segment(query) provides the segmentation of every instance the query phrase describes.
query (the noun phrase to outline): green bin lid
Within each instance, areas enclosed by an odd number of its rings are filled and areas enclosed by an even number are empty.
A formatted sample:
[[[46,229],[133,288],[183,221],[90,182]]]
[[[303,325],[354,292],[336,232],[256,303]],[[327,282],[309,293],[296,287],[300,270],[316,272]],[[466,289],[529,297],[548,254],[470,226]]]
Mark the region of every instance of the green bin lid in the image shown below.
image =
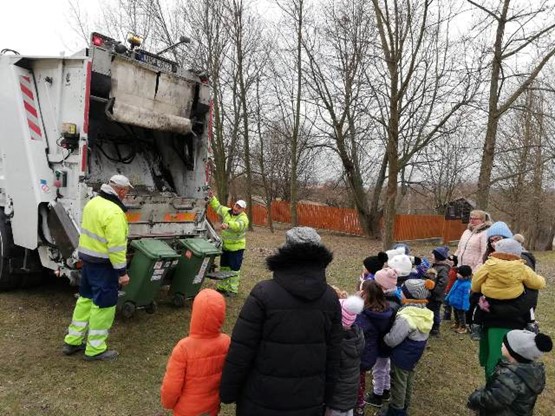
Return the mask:
[[[203,238],[189,238],[179,240],[182,245],[186,248],[192,251],[194,255],[198,257],[204,256],[215,255],[219,255],[221,252],[215,245],[209,241]]]
[[[168,244],[163,241],[155,239],[142,239],[138,240],[133,240],[130,245],[137,250],[143,253],[150,258],[155,259],[174,259],[180,257]]]

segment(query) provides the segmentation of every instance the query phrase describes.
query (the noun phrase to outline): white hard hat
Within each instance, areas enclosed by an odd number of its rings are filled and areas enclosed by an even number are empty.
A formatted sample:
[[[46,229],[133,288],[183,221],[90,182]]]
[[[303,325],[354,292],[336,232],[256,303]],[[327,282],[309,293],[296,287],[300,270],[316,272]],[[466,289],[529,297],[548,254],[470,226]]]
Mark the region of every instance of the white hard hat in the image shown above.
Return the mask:
[[[238,200],[237,199],[236,204],[239,206],[244,209],[245,207],[246,209],[247,205],[245,201],[243,200]]]
[[[111,183],[117,186],[124,187],[134,188],[131,184],[129,180],[126,176],[119,174],[115,174],[117,175],[114,175],[110,178],[109,183]]]

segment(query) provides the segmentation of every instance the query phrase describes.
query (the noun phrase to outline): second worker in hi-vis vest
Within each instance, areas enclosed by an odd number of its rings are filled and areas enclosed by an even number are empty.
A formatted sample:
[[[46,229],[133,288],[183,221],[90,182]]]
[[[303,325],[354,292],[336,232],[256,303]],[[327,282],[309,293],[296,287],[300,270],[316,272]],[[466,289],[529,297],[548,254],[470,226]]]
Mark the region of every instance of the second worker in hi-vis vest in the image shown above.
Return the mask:
[[[83,264],[78,298],[73,314],[72,321],[68,328],[68,332],[64,340],[63,353],[69,355],[85,350],[84,360],[114,360],[118,354],[116,350],[108,350],[106,341],[115,316],[119,285],[126,286],[129,282],[126,257],[127,249],[128,225],[125,213],[126,209],[122,202],[132,186],[127,177],[120,175],[113,175],[108,183],[101,186],[100,192],[84,206],[78,252]]]
[[[245,212],[246,204],[245,200],[239,200],[230,208],[221,204],[211,191],[208,192],[210,205],[221,218],[221,236],[223,243],[223,249],[220,261],[220,271],[235,271],[235,275],[220,281],[217,286],[217,290],[221,293],[227,296],[235,296],[238,292],[240,277],[240,269],[242,264],[244,251],[246,246],[246,233],[249,223],[248,217]]]

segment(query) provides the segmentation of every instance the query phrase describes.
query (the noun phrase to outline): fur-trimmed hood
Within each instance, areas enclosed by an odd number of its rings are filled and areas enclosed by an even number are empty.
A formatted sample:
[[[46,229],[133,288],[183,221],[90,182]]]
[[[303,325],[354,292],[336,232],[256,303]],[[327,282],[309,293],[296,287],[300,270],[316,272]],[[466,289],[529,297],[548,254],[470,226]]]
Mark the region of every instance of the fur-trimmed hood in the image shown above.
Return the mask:
[[[269,256],[266,260],[268,269],[274,272],[273,279],[290,293],[295,296],[310,300],[315,300],[323,295],[327,287],[325,272],[326,268],[333,258],[333,254],[323,245],[307,244],[296,244],[292,245],[286,245],[279,248],[276,254]]]

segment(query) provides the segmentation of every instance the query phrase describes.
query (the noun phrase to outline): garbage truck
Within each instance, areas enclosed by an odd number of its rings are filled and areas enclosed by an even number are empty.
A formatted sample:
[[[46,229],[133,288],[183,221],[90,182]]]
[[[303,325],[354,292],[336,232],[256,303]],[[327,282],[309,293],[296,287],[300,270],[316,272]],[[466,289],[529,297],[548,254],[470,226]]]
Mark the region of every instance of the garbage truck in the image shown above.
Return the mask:
[[[161,244],[178,249],[168,262],[153,261],[153,280],[161,280],[165,272],[175,266],[181,256],[179,240],[200,238],[218,248],[221,243],[206,217],[206,195],[210,172],[210,144],[209,140],[211,113],[210,89],[207,77],[199,71],[186,70],[164,56],[141,49],[141,38],[131,34],[126,44],[99,33],[92,33],[89,47],[71,56],[44,57],[19,55],[15,51],[3,50],[0,57],[0,290],[6,290],[33,284],[45,268],[68,278],[72,284],[78,284],[81,264],[77,256],[77,250],[83,207],[113,174],[122,174],[129,178],[134,188],[123,202],[128,209],[129,235],[128,261],[131,271],[137,248],[160,248]],[[154,239],[160,244],[146,244]]]

